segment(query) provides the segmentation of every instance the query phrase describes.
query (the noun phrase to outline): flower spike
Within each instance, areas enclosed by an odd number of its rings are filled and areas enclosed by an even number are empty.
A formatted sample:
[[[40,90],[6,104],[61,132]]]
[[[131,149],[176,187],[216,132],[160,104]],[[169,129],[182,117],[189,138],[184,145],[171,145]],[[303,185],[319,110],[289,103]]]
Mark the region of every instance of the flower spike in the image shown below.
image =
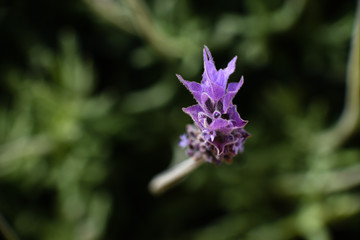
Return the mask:
[[[233,98],[240,89],[244,81],[242,76],[238,83],[228,83],[228,78],[235,70],[236,55],[229,63],[226,68],[217,70],[213,59],[209,49],[205,45],[203,50],[204,66],[204,71],[201,83],[187,81],[177,74],[178,78],[192,94],[198,104],[183,109],[193,120],[194,124],[187,127],[186,134],[181,136],[181,146],[188,148],[187,152],[189,156],[201,159],[217,164],[224,162],[231,163],[234,156],[243,151],[243,144],[250,135],[243,129],[248,122],[242,119],[237,111],[236,107],[232,102]]]
[[[224,162],[230,164],[238,153],[243,152],[244,148],[243,144],[250,135],[244,128],[247,122],[240,117],[236,105],[233,105],[232,100],[243,84],[243,76],[238,83],[228,83],[228,78],[235,70],[236,55],[229,63],[226,68],[217,70],[209,49],[205,45],[203,50],[204,66],[204,70],[201,83],[186,81],[180,75],[176,75],[182,84],[190,91],[197,103],[197,104],[189,107],[183,108],[183,111],[191,117],[194,123],[187,125],[185,134],[181,135],[179,145],[185,149],[190,158],[155,176],[149,183],[149,189],[152,194],[161,194],[173,186],[184,177],[199,167],[205,162],[209,162],[218,165]]]

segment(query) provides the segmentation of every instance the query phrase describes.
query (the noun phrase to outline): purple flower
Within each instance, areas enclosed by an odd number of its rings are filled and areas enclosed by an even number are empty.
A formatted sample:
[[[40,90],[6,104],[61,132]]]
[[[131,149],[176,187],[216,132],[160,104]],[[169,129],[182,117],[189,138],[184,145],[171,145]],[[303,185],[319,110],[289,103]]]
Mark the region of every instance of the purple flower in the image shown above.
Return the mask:
[[[233,105],[232,100],[243,84],[243,76],[238,83],[228,83],[228,79],[235,69],[236,56],[229,63],[226,68],[217,70],[209,50],[205,45],[203,52],[204,62],[204,71],[201,83],[185,81],[180,75],[177,75],[178,78],[192,94],[196,100],[197,104],[183,109],[193,120],[199,131],[195,131],[192,127],[187,129],[187,134],[182,136],[181,145],[189,148],[188,154],[191,156],[200,155],[194,152],[192,148],[197,149],[203,143],[193,143],[197,141],[203,140],[205,149],[209,154],[202,154],[198,159],[202,157],[209,161],[217,163],[221,163],[222,161],[231,162],[231,160],[238,152],[243,150],[243,143],[249,135],[243,128],[248,122],[242,119],[237,111],[236,105]]]

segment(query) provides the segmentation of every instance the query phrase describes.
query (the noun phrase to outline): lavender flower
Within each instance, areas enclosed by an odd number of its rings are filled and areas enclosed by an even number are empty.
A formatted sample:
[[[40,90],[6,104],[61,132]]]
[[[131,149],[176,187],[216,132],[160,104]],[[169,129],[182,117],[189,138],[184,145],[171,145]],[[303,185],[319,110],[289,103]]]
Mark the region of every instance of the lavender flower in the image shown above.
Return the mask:
[[[237,111],[236,105],[233,105],[232,100],[243,84],[243,76],[238,83],[227,83],[229,76],[234,72],[235,68],[236,56],[231,60],[225,69],[217,70],[209,50],[205,45],[203,52],[204,62],[204,71],[201,83],[185,81],[179,74],[178,78],[192,94],[198,104],[183,109],[193,120],[196,125],[188,125],[186,134],[181,136],[180,146],[188,148],[187,153],[197,159],[204,159],[209,162],[219,164],[224,161],[230,164],[234,156],[243,151],[243,144],[249,135],[243,128],[248,122],[242,119]]]

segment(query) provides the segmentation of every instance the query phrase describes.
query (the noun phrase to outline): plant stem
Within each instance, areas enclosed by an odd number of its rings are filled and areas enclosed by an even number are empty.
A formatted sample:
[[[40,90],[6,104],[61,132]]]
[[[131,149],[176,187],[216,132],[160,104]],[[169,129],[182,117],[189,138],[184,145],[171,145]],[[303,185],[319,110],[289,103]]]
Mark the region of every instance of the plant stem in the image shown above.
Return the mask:
[[[177,38],[173,38],[160,28],[156,26],[154,19],[144,1],[140,0],[127,0],[123,1],[123,4],[119,4],[118,1],[90,0],[84,0],[93,10],[97,14],[123,31],[132,34],[138,34],[150,44],[157,52],[170,59],[181,57],[184,51],[179,46],[180,43]]]
[[[0,232],[3,236],[5,240],[19,240],[19,238],[14,231],[7,222],[1,213],[0,214]]]
[[[360,89],[360,21],[360,0],[358,0],[357,5],[356,13],[356,17],[354,22],[353,33],[348,64],[347,68],[346,87],[346,93],[344,106],[343,111],[338,121],[333,128],[323,134],[322,138],[328,145],[325,149],[332,149],[338,147],[346,141],[355,130],[357,126],[359,121],[360,99],[359,95]]]
[[[337,192],[345,191],[356,186],[360,186],[360,164],[357,164],[345,169],[331,171],[321,172],[310,172],[303,174],[291,174],[283,176],[279,178],[275,181],[275,186],[279,188],[283,193],[290,195],[322,194],[331,194]]]
[[[185,177],[204,163],[204,160],[195,160],[194,158],[190,158],[161,173],[157,175],[150,181],[149,186],[149,190],[152,194],[157,195],[158,195],[164,192],[173,186]]]

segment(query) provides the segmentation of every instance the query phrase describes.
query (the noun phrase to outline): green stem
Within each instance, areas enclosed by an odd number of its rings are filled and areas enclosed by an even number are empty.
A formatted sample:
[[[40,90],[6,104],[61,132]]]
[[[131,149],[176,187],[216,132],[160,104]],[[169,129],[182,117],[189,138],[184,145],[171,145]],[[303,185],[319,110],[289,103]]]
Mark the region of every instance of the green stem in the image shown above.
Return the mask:
[[[5,240],[19,240],[19,238],[16,234],[15,232],[10,226],[5,219],[1,213],[0,214],[0,232],[3,236]]]
[[[172,187],[180,181],[185,177],[202,165],[205,161],[201,159],[197,160],[196,161],[194,158],[190,158],[161,173],[157,175],[150,181],[149,186],[149,191],[154,195],[158,195],[163,193]]]
[[[322,140],[327,143],[326,150],[330,150],[338,147],[346,141],[355,131],[359,121],[360,97],[359,98],[360,86],[360,19],[360,1],[358,0],[355,20],[353,29],[353,33],[350,52],[349,60],[347,68],[346,87],[346,93],[344,106],[343,111],[338,121],[333,128],[323,134]]]
[[[148,9],[147,5],[141,0],[125,0],[122,5],[115,1],[89,0],[84,0],[93,10],[96,13],[125,32],[132,34],[138,34],[144,38],[157,52],[170,59],[181,57],[184,51],[179,46],[180,42],[175,38],[173,38],[167,34],[160,28],[157,27],[153,17]]]
[[[331,194],[337,192],[345,191],[349,189],[360,185],[360,164],[357,164],[345,169],[323,172],[309,172],[302,174],[291,174],[283,176],[279,178],[275,181],[276,188],[285,194],[302,196],[300,195],[319,194]]]

